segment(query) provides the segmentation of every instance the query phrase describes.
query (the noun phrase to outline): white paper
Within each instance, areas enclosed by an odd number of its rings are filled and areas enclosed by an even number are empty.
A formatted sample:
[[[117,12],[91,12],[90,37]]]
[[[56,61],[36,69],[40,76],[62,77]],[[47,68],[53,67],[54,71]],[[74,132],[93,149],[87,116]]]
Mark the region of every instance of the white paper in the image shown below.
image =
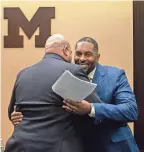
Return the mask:
[[[79,79],[72,74],[67,70],[59,77],[59,78],[54,84],[52,87],[52,89],[55,93],[59,95],[64,99],[70,99],[75,101],[79,101],[83,100],[89,95],[93,92],[97,85],[97,84],[92,83]]]

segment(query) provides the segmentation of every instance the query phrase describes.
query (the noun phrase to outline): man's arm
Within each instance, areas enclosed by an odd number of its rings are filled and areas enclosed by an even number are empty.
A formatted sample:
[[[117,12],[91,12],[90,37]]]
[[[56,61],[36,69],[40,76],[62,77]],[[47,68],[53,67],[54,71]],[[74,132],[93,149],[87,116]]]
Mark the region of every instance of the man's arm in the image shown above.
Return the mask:
[[[94,103],[95,113],[95,120],[111,120],[122,121],[129,122],[137,120],[138,116],[138,110],[136,102],[135,96],[132,91],[129,84],[124,71],[122,70],[121,70],[118,77],[116,84],[116,88],[113,95],[114,100],[114,104],[99,103],[95,104]]]
[[[21,70],[17,75],[16,79],[12,93],[10,103],[8,107],[8,115],[9,119],[13,122],[11,123],[14,123],[17,118],[17,116],[20,116],[20,114],[23,115],[21,113],[17,112],[16,111],[15,102],[16,104],[16,97],[15,93],[17,82],[17,81],[22,73],[28,68],[24,68],[26,69]],[[13,121],[12,117],[13,119],[14,117],[14,122]]]
[[[11,121],[11,114],[14,110],[15,103],[16,101],[15,94],[16,82],[15,82],[14,86],[11,97],[10,103],[8,107],[8,116]]]

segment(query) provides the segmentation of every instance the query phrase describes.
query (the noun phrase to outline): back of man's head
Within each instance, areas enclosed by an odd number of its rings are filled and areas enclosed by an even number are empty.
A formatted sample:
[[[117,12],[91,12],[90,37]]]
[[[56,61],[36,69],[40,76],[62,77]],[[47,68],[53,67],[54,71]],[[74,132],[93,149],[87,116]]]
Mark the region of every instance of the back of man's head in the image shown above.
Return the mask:
[[[46,44],[49,44],[47,43],[57,41],[61,40],[65,40],[63,35],[59,34],[55,34],[51,36],[47,39]]]
[[[65,39],[63,35],[59,34],[55,34],[51,36],[47,39],[45,46],[45,49],[46,53],[54,53],[59,55],[65,59],[66,61],[71,62],[72,55],[70,54],[72,54],[69,42],[66,40]]]

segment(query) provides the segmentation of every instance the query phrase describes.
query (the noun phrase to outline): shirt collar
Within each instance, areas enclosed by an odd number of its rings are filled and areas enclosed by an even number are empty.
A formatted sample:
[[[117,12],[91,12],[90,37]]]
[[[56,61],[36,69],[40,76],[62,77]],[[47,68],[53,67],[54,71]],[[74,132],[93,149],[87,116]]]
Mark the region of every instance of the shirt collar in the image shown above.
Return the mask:
[[[89,79],[92,80],[94,76],[96,70],[96,66],[92,72],[88,74]]]

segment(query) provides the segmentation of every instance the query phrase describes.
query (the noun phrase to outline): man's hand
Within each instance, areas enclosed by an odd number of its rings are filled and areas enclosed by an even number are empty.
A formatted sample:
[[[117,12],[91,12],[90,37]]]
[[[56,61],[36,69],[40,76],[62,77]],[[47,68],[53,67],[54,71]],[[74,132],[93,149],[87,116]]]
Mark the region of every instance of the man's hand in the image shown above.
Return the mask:
[[[21,112],[16,112],[16,106],[14,106],[14,110],[11,114],[11,120],[13,125],[17,125],[18,124],[22,121],[23,116]]]
[[[68,111],[81,115],[89,114],[91,111],[91,104],[88,102],[84,100],[80,101],[74,101],[69,99],[65,99],[64,101],[65,105],[63,105],[63,108]]]

